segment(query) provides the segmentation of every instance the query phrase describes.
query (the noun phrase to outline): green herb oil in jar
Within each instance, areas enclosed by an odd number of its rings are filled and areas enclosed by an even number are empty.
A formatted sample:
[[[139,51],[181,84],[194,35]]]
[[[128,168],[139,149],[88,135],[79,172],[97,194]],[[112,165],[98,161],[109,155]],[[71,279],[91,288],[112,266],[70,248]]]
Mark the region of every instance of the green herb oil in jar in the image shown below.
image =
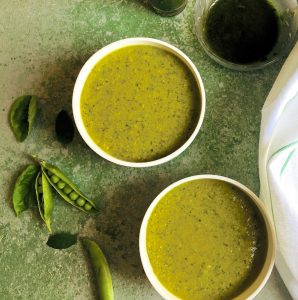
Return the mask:
[[[205,39],[208,45],[213,52],[220,57],[230,62],[242,64],[248,64],[256,62],[265,61],[277,42],[279,33],[279,19],[276,10],[270,2],[266,0],[216,0],[210,7],[207,13],[204,31]]]

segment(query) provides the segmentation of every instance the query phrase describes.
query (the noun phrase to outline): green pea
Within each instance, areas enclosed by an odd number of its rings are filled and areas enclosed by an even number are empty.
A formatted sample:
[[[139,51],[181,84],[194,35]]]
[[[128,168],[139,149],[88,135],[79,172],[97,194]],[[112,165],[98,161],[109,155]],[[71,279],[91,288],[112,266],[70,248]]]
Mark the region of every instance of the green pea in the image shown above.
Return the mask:
[[[69,195],[70,199],[74,201],[75,200],[80,196],[74,191],[72,191]]]
[[[60,180],[57,185],[59,189],[64,189],[64,188],[66,185],[66,183]]]
[[[68,195],[69,194],[72,192],[72,188],[68,185],[66,185],[63,190],[64,193]]]
[[[92,209],[92,205],[91,204],[87,202],[86,204],[85,202],[84,208],[86,211],[90,211]]]
[[[52,175],[50,178],[52,182],[56,184],[57,183],[58,183],[60,179],[58,179],[60,178],[55,175]]]
[[[86,200],[81,197],[80,197],[76,200],[76,204],[80,206],[84,206],[86,202]]]
[[[51,177],[53,174],[50,170],[47,170],[47,174]]]
[[[37,189],[38,193],[41,194],[43,193],[43,190],[41,185],[39,185]],[[39,176],[39,178],[40,178],[40,177]]]
[[[38,180],[38,184],[41,185],[42,185],[42,179],[39,175]]]

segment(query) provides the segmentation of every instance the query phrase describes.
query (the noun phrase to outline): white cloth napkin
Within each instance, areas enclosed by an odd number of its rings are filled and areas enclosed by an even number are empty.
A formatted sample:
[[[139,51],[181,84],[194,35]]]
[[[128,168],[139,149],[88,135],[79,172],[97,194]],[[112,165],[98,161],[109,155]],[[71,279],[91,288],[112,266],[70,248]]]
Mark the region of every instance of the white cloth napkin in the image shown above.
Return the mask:
[[[282,68],[267,98],[262,110],[262,117],[259,148],[259,170],[261,186],[260,197],[265,203],[272,216],[275,226],[277,241],[277,249],[276,266],[290,293],[295,300],[298,300],[298,41]]]

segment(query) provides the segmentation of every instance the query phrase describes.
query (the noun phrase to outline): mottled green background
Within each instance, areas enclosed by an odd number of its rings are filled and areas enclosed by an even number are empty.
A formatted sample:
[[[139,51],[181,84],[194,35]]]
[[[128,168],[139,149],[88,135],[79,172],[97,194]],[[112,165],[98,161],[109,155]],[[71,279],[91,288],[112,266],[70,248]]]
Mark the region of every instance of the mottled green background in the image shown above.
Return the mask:
[[[67,230],[94,238],[106,253],[111,267],[116,299],[160,299],[146,278],[141,265],[138,252],[138,233],[142,218],[148,206],[157,194],[170,183],[187,176],[208,173],[224,175],[240,181],[257,193],[259,189],[258,170],[258,139],[262,106],[283,62],[259,71],[243,73],[228,70],[211,61],[203,51],[195,37],[193,19],[193,1],[189,1],[186,10],[175,18],[161,18],[153,13],[146,2],[134,0],[55,0],[0,0],[0,140],[0,281],[0,299],[93,299],[94,294],[91,274],[80,246],[74,246],[64,251],[54,250],[45,245],[48,235],[45,227],[39,220],[37,211],[29,211],[16,218],[11,206],[11,194],[15,178],[28,161],[26,153],[36,154],[63,169],[89,195],[98,201],[103,209],[97,217],[89,217],[56,198],[53,227],[55,231]],[[144,169],[134,169],[117,166],[102,159],[89,149],[77,133],[72,144],[64,147],[56,141],[54,134],[55,115],[62,109],[71,109],[72,90],[77,74],[87,58],[104,45],[122,38],[139,36],[152,37],[169,42],[184,51],[193,61],[201,74],[206,89],[207,105],[206,115],[201,131],[193,143],[182,155],[165,165]],[[30,137],[23,143],[17,143],[8,125],[8,113],[12,100],[23,94],[34,94],[40,96],[40,111],[36,125]],[[275,270],[268,283],[257,299],[291,299]]]

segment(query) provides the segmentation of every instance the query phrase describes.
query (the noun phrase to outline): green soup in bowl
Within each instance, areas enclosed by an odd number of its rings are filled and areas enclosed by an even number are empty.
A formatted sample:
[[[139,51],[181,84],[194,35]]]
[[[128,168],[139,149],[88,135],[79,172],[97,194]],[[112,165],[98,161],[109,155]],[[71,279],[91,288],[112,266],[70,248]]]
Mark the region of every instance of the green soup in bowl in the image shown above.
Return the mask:
[[[273,267],[275,243],[272,225],[262,204],[254,194],[241,184],[225,177],[210,175],[194,176],[175,183],[162,192],[152,203],[145,215],[140,232],[140,252],[143,265],[148,278],[159,293],[166,299],[198,300],[203,299],[250,299],[257,294],[268,278]]]
[[[142,167],[151,166],[163,163],[179,155],[192,142],[199,130],[203,120],[205,109],[205,95],[202,81],[196,68],[187,56],[178,49],[164,42],[148,38],[132,38],[115,42],[101,49],[90,58],[83,67],[76,81],[73,96],[73,111],[76,124],[81,135],[88,145],[101,156],[117,164],[134,167]]]

